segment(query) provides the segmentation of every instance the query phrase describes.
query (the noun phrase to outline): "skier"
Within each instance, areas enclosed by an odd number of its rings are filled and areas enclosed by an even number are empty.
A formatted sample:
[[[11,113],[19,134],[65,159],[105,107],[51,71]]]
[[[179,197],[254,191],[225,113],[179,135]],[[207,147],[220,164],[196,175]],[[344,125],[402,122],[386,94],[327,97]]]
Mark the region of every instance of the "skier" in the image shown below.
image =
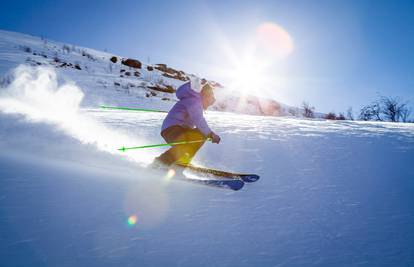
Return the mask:
[[[176,91],[176,95],[179,100],[171,109],[162,124],[161,135],[167,143],[177,142],[186,141],[184,142],[199,141],[193,143],[174,145],[169,149],[156,158],[152,164],[153,167],[160,168],[167,167],[174,164],[181,165],[188,165],[197,152],[202,146],[207,138],[211,138],[212,143],[220,144],[220,137],[211,130],[206,121],[203,115],[203,110],[205,110],[215,102],[213,88],[207,82],[201,83],[199,78],[193,78],[188,82],[180,86]]]

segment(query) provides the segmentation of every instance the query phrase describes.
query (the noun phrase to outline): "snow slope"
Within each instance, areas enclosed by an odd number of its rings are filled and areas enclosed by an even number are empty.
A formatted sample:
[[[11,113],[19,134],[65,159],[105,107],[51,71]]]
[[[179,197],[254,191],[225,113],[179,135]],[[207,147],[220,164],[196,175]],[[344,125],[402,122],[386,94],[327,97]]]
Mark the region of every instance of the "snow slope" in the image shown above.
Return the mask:
[[[6,266],[262,266],[330,266],[334,265],[393,266],[410,266],[414,260],[412,252],[414,216],[412,202],[414,188],[412,159],[414,155],[413,130],[402,125],[316,122],[270,118],[266,120],[238,115],[214,114],[208,118],[224,138],[220,146],[206,145],[196,159],[209,166],[256,172],[262,176],[260,181],[234,193],[174,181],[166,182],[163,177],[157,177],[138,165],[123,160],[122,156],[112,156],[98,152],[92,145],[87,147],[43,124],[28,124],[12,116],[2,116],[1,164],[1,253],[0,260]],[[135,114],[89,110],[89,115],[108,127],[115,127],[154,140],[163,116],[152,114]],[[129,228],[125,221],[132,214],[138,215],[138,224]],[[233,120],[241,122],[241,126],[235,126]]]
[[[242,115],[220,112],[210,112],[206,115],[210,125],[223,137],[220,145],[206,144],[194,160],[200,164],[221,169],[259,173],[261,179],[237,192],[220,190],[169,179],[145,168],[152,158],[164,149],[152,149],[122,153],[117,151],[118,147],[162,142],[159,132],[164,114],[104,110],[83,106],[83,97],[93,99],[97,98],[80,82],[63,81],[60,73],[48,68],[19,67],[9,82],[0,89],[0,266],[409,266],[414,265],[414,208],[412,204],[414,191],[414,126],[410,124],[313,120]],[[131,215],[137,216],[137,223],[131,227],[127,222]]]
[[[130,68],[120,63],[121,57],[117,56],[119,61],[115,64],[109,60],[114,55],[107,53],[73,45],[56,42],[28,35],[0,30],[0,76],[5,77],[3,83],[8,83],[11,70],[22,64],[49,67],[54,69],[60,81],[68,81],[75,83],[83,89],[86,94],[82,102],[82,106],[91,106],[96,107],[101,104],[114,105],[141,106],[150,105],[154,108],[167,109],[175,102],[171,94],[150,90],[147,86],[155,86],[161,83],[176,87],[183,83],[180,80],[165,78],[159,70],[147,71],[145,64],[141,69]],[[140,77],[123,75],[127,71],[131,73],[136,71],[140,72]],[[162,102],[161,98],[169,98]],[[80,70],[74,67],[79,66]]]
[[[21,64],[50,67],[56,71],[60,80],[68,80],[75,83],[83,89],[86,93],[82,103],[83,107],[96,107],[102,104],[111,105],[121,105],[130,107],[153,108],[168,110],[177,100],[174,93],[161,91],[166,89],[173,90],[184,83],[186,79],[196,75],[173,69],[164,64],[156,64],[142,63],[140,68],[129,67],[120,62],[128,58],[96,50],[53,41],[38,37],[0,30],[0,76],[8,77],[7,72]],[[266,96],[259,97],[251,96],[243,96],[239,93],[226,88],[214,81],[210,81],[213,85],[217,85],[215,91],[217,101],[211,109],[216,110],[246,114],[279,116],[290,115],[289,110],[293,109],[300,113],[298,109],[283,104],[266,98]],[[115,56],[117,60],[114,64],[110,59]],[[8,79],[2,82],[7,83]]]

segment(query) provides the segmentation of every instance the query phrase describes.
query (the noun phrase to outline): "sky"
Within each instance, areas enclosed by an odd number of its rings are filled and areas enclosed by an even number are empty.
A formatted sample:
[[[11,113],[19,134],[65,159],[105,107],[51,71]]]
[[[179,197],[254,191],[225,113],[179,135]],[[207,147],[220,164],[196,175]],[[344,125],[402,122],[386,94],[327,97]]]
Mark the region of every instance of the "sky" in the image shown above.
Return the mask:
[[[353,107],[354,111],[376,99],[380,95],[399,97],[414,107],[414,1],[234,1],[80,1],[76,0],[68,1],[53,0],[9,1],[1,0],[0,29],[41,36],[53,40],[106,51],[122,56],[135,58],[150,64],[161,63],[217,81],[244,94],[250,94],[277,100],[289,105],[299,106],[304,101],[308,102],[321,112],[345,112],[348,107]]]

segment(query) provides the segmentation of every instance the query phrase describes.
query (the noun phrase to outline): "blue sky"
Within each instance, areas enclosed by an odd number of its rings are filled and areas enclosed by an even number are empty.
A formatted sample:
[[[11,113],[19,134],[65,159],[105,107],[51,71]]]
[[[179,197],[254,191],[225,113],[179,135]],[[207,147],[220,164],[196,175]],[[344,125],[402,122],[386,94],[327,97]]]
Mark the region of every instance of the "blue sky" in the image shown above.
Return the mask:
[[[321,111],[344,111],[351,105],[356,111],[362,105],[374,100],[378,95],[398,96],[414,105],[414,1],[175,1],[47,1],[1,1],[0,28],[8,30],[42,36],[54,40],[102,50],[152,63],[162,63],[230,85],[237,75],[229,75],[238,65],[246,66],[258,72],[250,80],[248,93],[276,99],[290,105],[299,105],[303,101],[308,101]],[[283,58],[269,57],[258,48],[250,49],[255,43],[258,27],[265,22],[277,25],[289,34],[293,42],[293,51]],[[265,67],[258,67],[260,60],[266,61]],[[257,82],[257,88],[250,86],[252,82]],[[266,82],[261,81],[266,77]]]

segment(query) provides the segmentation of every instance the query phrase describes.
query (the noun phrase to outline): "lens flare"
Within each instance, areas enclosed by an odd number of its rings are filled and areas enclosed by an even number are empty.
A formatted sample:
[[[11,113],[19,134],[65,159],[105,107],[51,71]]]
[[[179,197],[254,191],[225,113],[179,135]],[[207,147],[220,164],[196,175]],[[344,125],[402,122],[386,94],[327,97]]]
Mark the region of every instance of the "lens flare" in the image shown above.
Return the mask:
[[[138,219],[136,215],[131,215],[128,219],[128,224],[129,226],[133,226],[137,223],[137,219]]]
[[[163,222],[167,215],[169,210],[169,203],[168,196],[159,180],[157,180],[153,177],[150,176],[153,180],[144,181],[144,179],[140,180],[140,182],[134,185],[131,185],[125,196],[123,206],[124,213],[128,218],[128,222],[138,222],[141,229],[152,228],[157,226]]]
[[[257,28],[256,33],[258,45],[271,55],[280,58],[284,58],[288,56],[293,52],[294,48],[293,40],[289,33],[284,29],[280,26],[274,23],[268,22],[263,23]]]
[[[165,177],[168,182],[170,180],[175,176],[176,172],[174,169],[169,169]]]

